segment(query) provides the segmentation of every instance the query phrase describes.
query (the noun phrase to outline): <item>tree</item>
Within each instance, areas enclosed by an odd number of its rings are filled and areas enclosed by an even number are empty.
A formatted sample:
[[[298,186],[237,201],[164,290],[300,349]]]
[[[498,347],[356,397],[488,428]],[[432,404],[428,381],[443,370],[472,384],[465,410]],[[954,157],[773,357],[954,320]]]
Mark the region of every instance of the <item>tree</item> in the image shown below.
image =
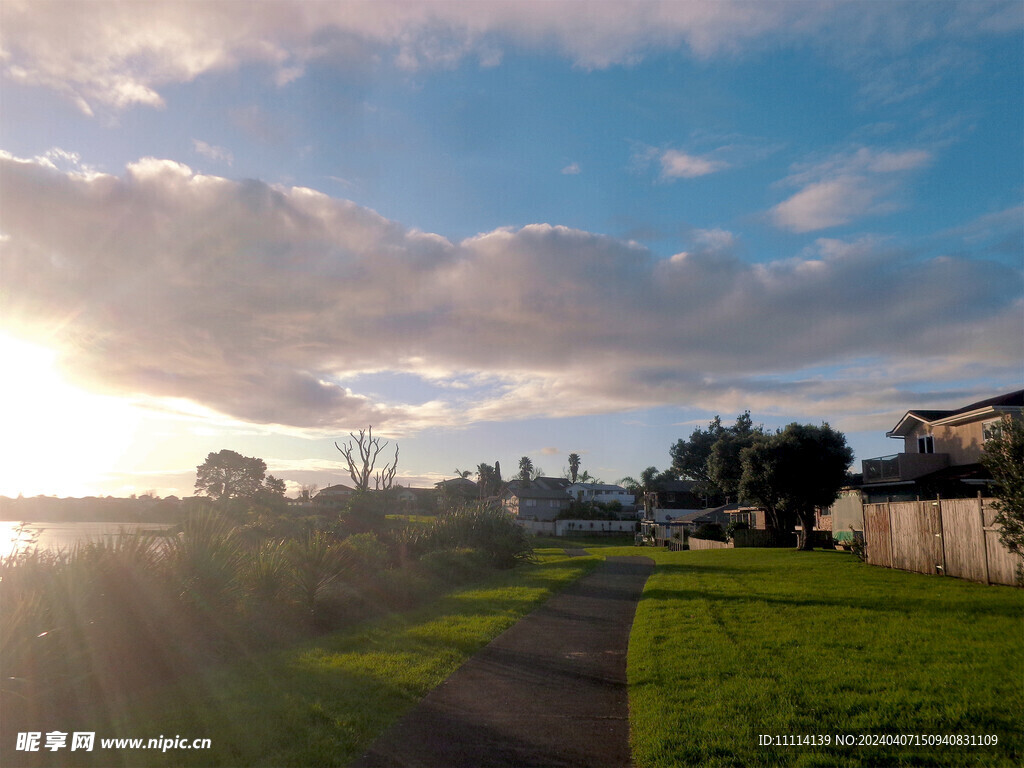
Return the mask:
[[[580,455],[574,452],[569,454],[568,458],[568,462],[571,481],[574,485],[577,481],[578,475],[581,464],[581,460]]]
[[[671,471],[677,476],[696,481],[695,490],[702,495],[714,495],[718,490],[708,471],[708,462],[713,446],[726,431],[717,415],[711,421],[707,430],[697,428],[692,432],[689,440],[678,440],[670,449],[670,455],[672,460]]]
[[[741,454],[744,449],[750,447],[758,437],[764,434],[763,427],[753,425],[749,410],[737,417],[735,426],[724,429],[716,442],[712,445],[706,466],[708,479],[727,500],[736,499],[739,493],[742,470]]]
[[[481,499],[497,494],[500,487],[500,479],[496,471],[495,467],[485,463],[480,463],[477,467],[477,479],[479,495]]]
[[[843,434],[824,424],[817,426],[793,423],[774,435],[759,437],[741,453],[743,470],[740,485],[741,498],[764,508],[773,527],[786,531],[798,521],[803,528],[798,549],[809,550],[813,548],[813,532],[816,508],[828,507],[834,502],[846,478],[846,471],[854,457]]]
[[[225,449],[215,453],[210,453],[203,464],[198,466],[195,487],[198,491],[219,501],[224,501],[235,498],[254,498],[261,490],[266,471],[266,464],[261,458],[245,457],[234,451]]]
[[[286,485],[284,480],[275,478],[273,475],[268,475],[264,483],[264,490],[272,496],[276,496],[283,497],[286,491]]]
[[[995,493],[998,500],[994,505],[996,512],[995,522],[1001,526],[1000,541],[1014,554],[1024,554],[1024,422],[1005,415],[997,432],[985,442],[982,462],[992,475],[996,486]],[[1024,576],[1024,567],[1017,572]]]
[[[356,491],[364,493],[369,490],[369,482],[373,479],[376,490],[387,491],[392,487],[400,451],[396,442],[393,462],[385,463],[383,469],[374,472],[378,456],[389,443],[372,436],[372,425],[366,430],[360,430],[358,436],[350,432],[351,441],[342,447],[335,442],[336,447],[346,459],[349,473]]]
[[[527,456],[523,456],[519,461],[519,477],[524,483],[528,483],[532,478],[534,471],[534,466],[532,460]]]
[[[463,479],[468,479],[473,472],[470,470],[462,470],[455,468],[454,472],[458,478]]]
[[[665,482],[672,481],[675,477],[671,470],[660,471],[654,466],[650,466],[641,471],[639,481],[631,476],[627,476],[621,479],[618,484],[623,486],[627,491],[639,500],[648,493],[660,490]]]

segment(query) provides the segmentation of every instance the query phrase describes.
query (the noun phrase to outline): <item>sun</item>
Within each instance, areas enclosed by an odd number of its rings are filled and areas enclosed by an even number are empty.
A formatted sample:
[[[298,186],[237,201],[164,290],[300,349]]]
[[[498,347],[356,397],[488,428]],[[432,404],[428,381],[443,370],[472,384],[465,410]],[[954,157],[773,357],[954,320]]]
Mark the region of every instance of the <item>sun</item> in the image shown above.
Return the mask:
[[[141,417],[138,410],[126,401],[84,391],[66,380],[57,368],[58,351],[0,332],[0,467],[0,496],[37,495],[79,496],[99,493],[104,475],[117,470],[121,459],[130,448]]]

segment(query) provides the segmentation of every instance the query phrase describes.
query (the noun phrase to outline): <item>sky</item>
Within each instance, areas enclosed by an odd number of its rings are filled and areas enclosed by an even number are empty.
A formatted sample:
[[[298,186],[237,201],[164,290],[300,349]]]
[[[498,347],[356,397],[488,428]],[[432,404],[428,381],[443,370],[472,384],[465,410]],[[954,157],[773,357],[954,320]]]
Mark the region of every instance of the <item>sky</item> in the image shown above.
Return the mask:
[[[845,433],[858,461],[900,450],[884,433],[910,408],[953,408],[1024,386],[1024,6],[1018,2],[473,2],[0,2],[0,495],[192,495],[197,464],[221,448],[261,458],[290,491],[348,481],[336,444],[366,426],[400,449],[397,483],[421,487],[498,459],[508,475],[525,454],[548,474],[561,475],[574,451],[590,474],[607,482],[669,464],[669,446],[719,414],[727,424],[746,409],[764,427],[827,422]]]

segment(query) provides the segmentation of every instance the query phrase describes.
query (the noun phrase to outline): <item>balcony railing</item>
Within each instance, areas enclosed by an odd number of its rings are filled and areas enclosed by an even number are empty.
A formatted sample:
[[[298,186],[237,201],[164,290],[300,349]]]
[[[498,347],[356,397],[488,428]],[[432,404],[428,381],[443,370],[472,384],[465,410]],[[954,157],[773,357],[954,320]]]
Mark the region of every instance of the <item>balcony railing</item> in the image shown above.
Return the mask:
[[[863,483],[874,483],[900,480],[899,453],[887,456],[868,459],[862,461]]]
[[[863,483],[876,483],[909,481],[946,467],[950,465],[950,455],[945,453],[901,453],[892,455],[862,460]]]

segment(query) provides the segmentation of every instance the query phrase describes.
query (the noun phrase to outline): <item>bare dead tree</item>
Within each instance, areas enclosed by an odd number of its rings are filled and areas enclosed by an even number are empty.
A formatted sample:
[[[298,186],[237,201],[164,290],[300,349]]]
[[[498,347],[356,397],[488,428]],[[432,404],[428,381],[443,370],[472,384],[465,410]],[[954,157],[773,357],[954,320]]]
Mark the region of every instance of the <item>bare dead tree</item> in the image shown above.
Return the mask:
[[[374,470],[378,456],[389,443],[372,436],[372,425],[366,430],[359,430],[358,437],[350,432],[351,441],[343,447],[335,442],[336,447],[346,459],[348,470],[357,491],[364,492],[368,490],[371,478],[373,478],[376,490],[388,490],[392,485],[398,463],[398,447],[396,443],[394,463],[388,463],[375,474]]]
[[[375,489],[386,492],[392,488],[397,467],[399,452],[399,448],[396,442],[395,450],[395,454],[393,462],[385,465],[383,469],[374,475]]]

